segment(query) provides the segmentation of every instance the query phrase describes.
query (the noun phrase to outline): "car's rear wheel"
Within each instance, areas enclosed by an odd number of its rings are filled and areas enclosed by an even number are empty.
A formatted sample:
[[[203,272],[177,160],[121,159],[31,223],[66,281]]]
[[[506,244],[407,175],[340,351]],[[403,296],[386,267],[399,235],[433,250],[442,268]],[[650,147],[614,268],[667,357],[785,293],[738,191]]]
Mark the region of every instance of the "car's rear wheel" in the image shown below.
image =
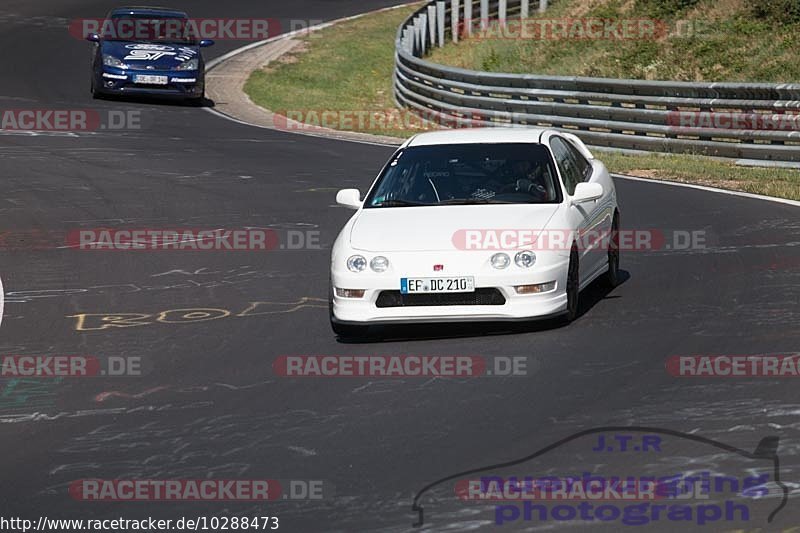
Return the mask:
[[[619,265],[620,258],[619,235],[619,214],[615,212],[612,224],[611,234],[608,246],[608,269],[604,277],[604,282],[608,287],[613,288],[617,286],[620,282]]]
[[[580,279],[579,278],[579,257],[577,247],[573,245],[570,254],[566,287],[567,301],[567,309],[564,318],[567,323],[571,322],[578,316]]]

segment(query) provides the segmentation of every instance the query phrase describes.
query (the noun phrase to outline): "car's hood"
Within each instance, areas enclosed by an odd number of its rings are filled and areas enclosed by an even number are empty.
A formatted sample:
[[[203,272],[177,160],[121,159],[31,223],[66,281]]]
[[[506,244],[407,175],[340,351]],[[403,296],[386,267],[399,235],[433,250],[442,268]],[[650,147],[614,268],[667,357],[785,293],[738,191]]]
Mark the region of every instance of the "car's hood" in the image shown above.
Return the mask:
[[[376,208],[362,209],[353,224],[350,235],[350,244],[354,249],[368,251],[432,251],[453,250],[459,248],[459,236],[466,230],[529,230],[540,231],[545,228],[558,209],[559,204],[488,205]]]
[[[199,47],[189,45],[146,43],[122,41],[102,41],[102,53],[113,56],[134,69],[141,70],[170,70],[174,69],[184,62],[199,56]]]

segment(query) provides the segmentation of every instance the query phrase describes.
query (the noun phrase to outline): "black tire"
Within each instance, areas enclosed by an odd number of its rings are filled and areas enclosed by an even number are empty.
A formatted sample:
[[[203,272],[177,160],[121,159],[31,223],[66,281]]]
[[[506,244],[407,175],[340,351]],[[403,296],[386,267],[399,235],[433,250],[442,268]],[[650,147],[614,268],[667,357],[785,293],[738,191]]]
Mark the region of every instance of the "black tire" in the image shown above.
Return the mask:
[[[620,284],[619,264],[620,258],[619,235],[619,215],[615,212],[612,224],[611,235],[608,247],[608,269],[603,279],[605,285],[611,288],[613,288]]]
[[[566,292],[567,296],[567,309],[563,320],[567,323],[572,322],[578,316],[580,279],[579,274],[579,257],[577,248],[574,244],[570,253],[570,259],[568,269]]]
[[[203,107],[205,103],[205,90],[204,88],[202,94],[198,97],[189,98],[188,100],[189,104],[195,107]]]

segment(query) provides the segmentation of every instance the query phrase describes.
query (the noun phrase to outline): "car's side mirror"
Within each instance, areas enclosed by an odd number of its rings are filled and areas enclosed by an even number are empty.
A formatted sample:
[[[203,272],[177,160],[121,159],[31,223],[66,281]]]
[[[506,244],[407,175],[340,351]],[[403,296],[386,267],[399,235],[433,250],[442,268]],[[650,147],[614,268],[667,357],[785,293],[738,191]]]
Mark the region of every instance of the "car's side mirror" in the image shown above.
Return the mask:
[[[86,36],[86,40],[92,42],[99,42],[100,40],[100,36],[96,33],[91,33]]]
[[[214,45],[216,41],[209,39],[204,39],[199,42],[199,46],[202,47],[209,47]]]
[[[359,209],[362,205],[360,198],[360,191],[357,189],[342,189],[337,192],[336,199],[337,203],[343,206],[353,209]]]
[[[572,205],[593,201],[602,197],[604,193],[602,185],[598,183],[590,183],[582,182],[577,184],[574,193],[570,199]]]

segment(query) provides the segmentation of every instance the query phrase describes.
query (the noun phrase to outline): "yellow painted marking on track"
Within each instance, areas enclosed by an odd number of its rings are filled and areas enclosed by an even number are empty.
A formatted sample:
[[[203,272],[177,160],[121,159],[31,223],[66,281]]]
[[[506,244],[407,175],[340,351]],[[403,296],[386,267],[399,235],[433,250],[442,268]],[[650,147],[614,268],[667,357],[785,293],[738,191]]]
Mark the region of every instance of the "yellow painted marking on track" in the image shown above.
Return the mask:
[[[75,331],[97,331],[112,328],[125,328],[152,325],[156,323],[169,324],[186,324],[214,320],[231,317],[242,317],[292,313],[305,308],[328,308],[327,300],[319,298],[303,297],[294,302],[252,301],[241,311],[231,310],[220,308],[191,308],[169,309],[152,313],[122,313],[118,312],[100,313],[83,313],[66,316],[76,319]]]

